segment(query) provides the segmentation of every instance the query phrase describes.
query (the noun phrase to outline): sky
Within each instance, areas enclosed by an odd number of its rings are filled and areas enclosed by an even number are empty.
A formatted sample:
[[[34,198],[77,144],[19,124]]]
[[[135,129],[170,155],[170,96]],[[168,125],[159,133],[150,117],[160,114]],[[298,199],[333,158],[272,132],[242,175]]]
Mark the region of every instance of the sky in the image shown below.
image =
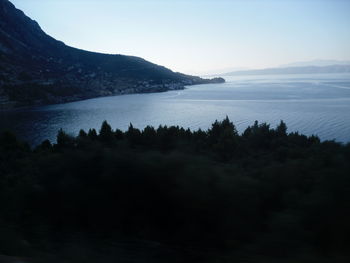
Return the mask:
[[[28,16],[37,21],[45,32],[68,45],[86,50],[106,53],[138,56],[157,64],[165,66],[175,71],[191,74],[206,74],[223,72],[238,69],[275,67],[282,64],[319,59],[350,60],[350,0],[9,0],[18,8],[25,12]]]

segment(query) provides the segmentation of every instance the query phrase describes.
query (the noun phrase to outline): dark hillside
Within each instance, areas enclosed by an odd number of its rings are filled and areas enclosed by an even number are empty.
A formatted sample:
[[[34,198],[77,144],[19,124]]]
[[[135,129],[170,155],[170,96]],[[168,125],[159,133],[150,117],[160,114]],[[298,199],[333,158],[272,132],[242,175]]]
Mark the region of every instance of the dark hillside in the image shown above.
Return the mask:
[[[38,23],[32,20],[7,0],[0,0],[0,104],[4,107],[45,103],[54,103],[101,96],[131,93],[156,92],[174,89],[181,89],[188,85],[225,81],[221,79],[207,80],[174,72],[164,67],[149,62],[141,58],[131,56],[102,54],[81,50],[67,46],[62,42],[56,40],[43,32]]]

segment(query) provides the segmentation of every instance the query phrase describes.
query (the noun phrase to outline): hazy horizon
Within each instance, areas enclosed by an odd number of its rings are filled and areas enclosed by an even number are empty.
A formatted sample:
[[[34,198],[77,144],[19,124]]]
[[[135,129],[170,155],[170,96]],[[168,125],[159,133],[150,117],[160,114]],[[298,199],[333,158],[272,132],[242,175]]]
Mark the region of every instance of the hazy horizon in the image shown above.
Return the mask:
[[[191,0],[187,1],[133,0],[129,1],[91,0],[10,0],[13,4],[27,15],[38,22],[45,32],[55,38],[71,46],[91,51],[138,56],[176,71],[193,74],[204,74],[229,71],[233,69],[252,69],[273,67],[301,61],[320,60],[350,60],[350,35],[347,31],[350,27],[350,1],[342,0],[334,0],[278,1],[274,0],[260,1],[227,1]]]

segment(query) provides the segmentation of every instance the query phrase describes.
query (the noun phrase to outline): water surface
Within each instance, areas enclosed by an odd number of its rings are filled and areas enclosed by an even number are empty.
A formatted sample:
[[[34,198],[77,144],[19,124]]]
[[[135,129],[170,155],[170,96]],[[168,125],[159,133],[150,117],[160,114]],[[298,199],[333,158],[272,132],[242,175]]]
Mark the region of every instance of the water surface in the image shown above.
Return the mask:
[[[147,125],[157,126],[162,125],[177,125],[187,128],[196,129],[200,128],[207,129],[215,119],[223,119],[227,114],[241,132],[256,120],[269,123],[274,127],[280,120],[284,120],[287,124],[289,132],[296,131],[308,135],[316,134],[323,140],[335,140],[341,142],[350,142],[350,74],[327,74],[307,75],[285,75],[226,77],[227,82],[223,84],[214,84],[191,86],[181,91],[172,91],[163,93],[141,94],[107,97],[62,104],[7,111],[0,112],[1,121],[0,129],[10,129],[17,133],[19,137],[33,144],[37,144],[48,138],[54,142],[57,132],[60,128],[75,136],[80,129],[99,128],[103,120],[107,120],[114,128],[126,130],[130,123],[139,128],[143,128]]]

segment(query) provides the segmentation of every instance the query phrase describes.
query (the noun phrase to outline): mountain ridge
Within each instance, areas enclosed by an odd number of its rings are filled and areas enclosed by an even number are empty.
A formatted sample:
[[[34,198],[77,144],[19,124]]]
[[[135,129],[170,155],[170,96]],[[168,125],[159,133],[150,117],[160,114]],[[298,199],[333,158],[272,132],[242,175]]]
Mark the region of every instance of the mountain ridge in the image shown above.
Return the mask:
[[[26,105],[58,103],[103,96],[137,93],[159,92],[176,89],[182,89],[187,85],[224,82],[223,78],[206,79],[174,72],[162,66],[157,65],[138,57],[131,56],[106,54],[88,51],[68,46],[45,33],[37,22],[26,16],[23,11],[19,10],[9,0],[0,0],[0,108],[8,108]]]
[[[313,60],[303,61],[298,61],[290,63],[284,64],[278,66],[279,68],[294,67],[314,66],[324,66],[343,65],[350,65],[350,61],[344,60],[340,60],[322,59],[317,59]]]
[[[306,74],[329,73],[350,73],[350,65],[331,65],[327,66],[309,66],[289,67],[285,67],[271,68],[251,70],[235,71],[222,74],[220,75],[225,76],[235,76],[256,75],[260,75],[283,74]]]

